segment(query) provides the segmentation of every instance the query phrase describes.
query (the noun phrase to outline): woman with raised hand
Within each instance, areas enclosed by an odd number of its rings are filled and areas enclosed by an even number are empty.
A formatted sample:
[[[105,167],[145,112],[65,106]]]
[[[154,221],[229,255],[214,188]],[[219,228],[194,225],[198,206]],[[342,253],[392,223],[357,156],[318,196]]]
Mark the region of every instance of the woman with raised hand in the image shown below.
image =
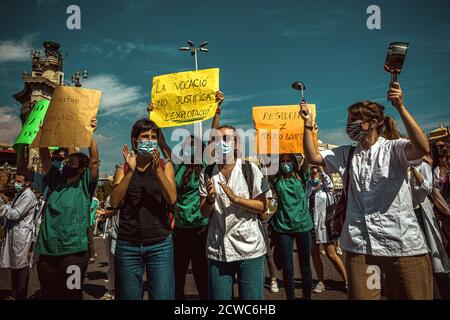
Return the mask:
[[[173,166],[170,159],[160,159],[160,154],[158,150],[158,139],[161,134],[160,128],[152,121],[148,119],[139,119],[133,126],[131,133],[132,152],[128,150],[128,145],[124,145],[122,153],[126,164],[125,169],[119,168],[116,171],[117,184],[111,194],[110,201],[112,209],[120,209],[119,218],[120,222],[118,236],[115,251],[115,287],[117,300],[141,300],[143,296],[144,270],[148,281],[148,293],[150,299],[160,299],[167,300],[174,299],[175,295],[173,260],[173,248],[169,207],[175,203],[177,198]]]
[[[349,281],[348,299],[381,299],[381,272],[385,274],[385,293],[388,299],[433,299],[432,270],[426,241],[414,213],[412,197],[408,183],[408,167],[420,165],[424,155],[429,153],[429,144],[426,136],[407,109],[403,102],[403,93],[398,83],[393,83],[388,92],[388,98],[398,112],[406,128],[410,140],[402,139],[388,140],[394,127],[393,121],[384,115],[384,107],[376,102],[364,101],[356,103],[349,107],[346,130],[349,137],[357,143],[356,148],[349,145],[329,150],[318,152],[314,145],[312,132],[313,124],[307,104],[301,103],[301,110],[305,131],[303,143],[307,160],[313,164],[323,166],[326,173],[340,173],[344,178],[344,187],[347,196],[346,217],[342,233],[342,247],[346,252],[346,263]]]
[[[40,148],[40,154],[43,170],[46,174],[44,179],[48,188],[47,204],[44,209],[36,247],[39,257],[37,268],[43,299],[58,300],[82,300],[82,287],[89,259],[88,244],[89,211],[92,198],[97,185],[99,169],[99,155],[97,145],[93,135],[89,149],[89,157],[83,153],[71,153],[65,161],[62,170],[52,164],[52,160],[49,153],[48,148]],[[92,119],[91,124],[94,131],[97,127],[97,119]],[[69,286],[70,282],[74,287]]]

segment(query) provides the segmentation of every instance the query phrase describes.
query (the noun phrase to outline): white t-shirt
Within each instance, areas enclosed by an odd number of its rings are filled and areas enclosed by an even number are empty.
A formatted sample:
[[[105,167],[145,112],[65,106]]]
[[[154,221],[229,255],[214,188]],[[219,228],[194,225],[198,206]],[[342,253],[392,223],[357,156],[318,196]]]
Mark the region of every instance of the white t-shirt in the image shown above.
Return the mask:
[[[351,165],[350,180],[347,204],[346,218],[342,233],[341,248],[354,253],[381,256],[410,256],[428,253],[427,245],[414,212],[411,191],[408,179],[408,167],[420,165],[421,159],[412,162],[407,160],[404,149],[409,141],[404,139],[389,140],[379,137],[378,141],[368,150],[364,150],[360,143],[356,147]],[[342,146],[331,150],[321,151],[325,164],[325,171],[329,174],[338,172],[345,178],[346,164],[350,146]]]
[[[216,191],[216,200],[214,205],[214,209],[209,218],[208,232],[206,249],[208,258],[219,261],[228,262],[257,258],[264,255],[266,251],[261,222],[257,215],[231,202],[219,184],[220,181],[226,183],[225,177],[220,173],[217,165],[214,165],[211,178]],[[238,196],[243,198],[250,199],[248,187],[241,167],[242,161],[238,158],[227,184],[233,191]],[[253,199],[266,191],[267,183],[258,167],[251,163],[254,177],[254,182],[251,197]],[[201,197],[207,197],[207,191],[205,177],[205,169],[203,169],[199,177],[199,191]]]

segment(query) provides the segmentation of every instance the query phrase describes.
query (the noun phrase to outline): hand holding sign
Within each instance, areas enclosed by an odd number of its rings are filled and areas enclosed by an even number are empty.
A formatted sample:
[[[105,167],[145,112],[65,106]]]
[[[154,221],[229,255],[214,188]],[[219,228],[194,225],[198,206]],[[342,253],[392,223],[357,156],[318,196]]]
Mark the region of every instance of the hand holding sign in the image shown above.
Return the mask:
[[[153,81],[151,97],[153,104],[153,110],[149,105],[150,117],[160,128],[192,124],[198,122],[210,119],[214,116],[218,103],[215,96],[216,92],[219,88],[219,68],[203,70],[177,73],[154,77]]]
[[[57,86],[54,91],[42,127],[34,141],[31,147],[48,147],[52,146],[71,147],[89,147],[91,144],[92,134],[96,127],[92,127],[91,120],[96,117],[100,101],[101,95],[100,91],[77,87],[61,86]]]
[[[32,143],[37,135],[43,122],[49,106],[50,101],[46,100],[38,100],[33,107],[27,119],[14,144],[14,149],[17,151],[20,145],[28,145]]]
[[[301,113],[298,105],[279,106],[267,107],[254,107],[252,114],[256,132],[256,145],[258,154],[303,153],[303,136],[304,128],[301,124],[300,117],[304,119],[306,127],[315,122],[316,106],[313,104],[308,105],[302,102]],[[317,131],[314,129],[313,135],[317,144]]]

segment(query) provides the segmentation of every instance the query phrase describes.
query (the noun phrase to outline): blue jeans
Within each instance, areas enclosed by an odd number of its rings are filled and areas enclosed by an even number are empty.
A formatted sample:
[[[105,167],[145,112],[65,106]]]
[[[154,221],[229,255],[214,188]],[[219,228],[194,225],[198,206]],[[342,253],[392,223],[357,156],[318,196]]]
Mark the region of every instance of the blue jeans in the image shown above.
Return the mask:
[[[117,241],[115,253],[115,278],[116,300],[142,300],[143,294],[143,283],[144,267],[147,275],[149,298],[157,300],[173,300],[175,296],[174,265],[173,258],[173,247],[171,234],[165,240],[153,245],[145,246],[121,240]]]
[[[233,282],[236,273],[238,280],[239,296],[241,300],[263,300],[264,298],[263,292],[264,288],[264,263],[265,255],[257,258],[231,262],[225,262],[208,259],[209,291],[209,298],[212,300],[231,300],[232,296]]]
[[[296,241],[298,252],[298,257],[302,280],[303,299],[310,299],[312,290],[312,275],[310,263],[311,255],[311,231],[307,232],[297,233],[279,233],[279,243],[281,251],[283,270],[283,279],[287,297],[288,300],[295,300],[295,294],[294,270],[293,261],[293,241]]]

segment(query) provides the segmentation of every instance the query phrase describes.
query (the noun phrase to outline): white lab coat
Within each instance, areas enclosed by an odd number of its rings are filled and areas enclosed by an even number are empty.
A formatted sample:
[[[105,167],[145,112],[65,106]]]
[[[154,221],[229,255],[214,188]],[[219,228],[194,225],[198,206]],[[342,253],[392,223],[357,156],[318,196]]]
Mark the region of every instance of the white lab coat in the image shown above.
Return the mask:
[[[416,168],[423,178],[424,180],[423,184],[419,186],[411,172],[410,180],[413,197],[413,202],[415,207],[419,205],[422,209],[426,237],[428,246],[431,252],[431,260],[434,273],[446,273],[450,272],[450,260],[442,243],[439,225],[433,210],[433,205],[427,196],[432,191],[433,185],[433,176],[431,167],[423,161],[422,164],[416,167]]]
[[[327,207],[334,203],[333,190],[333,184],[331,179],[328,175],[324,173],[319,187],[316,191],[314,201],[315,205],[314,212],[314,219],[315,233],[316,243],[326,243],[331,242],[331,239],[329,238],[326,226],[326,213]],[[308,181],[307,186],[307,194],[308,200],[313,192],[313,185],[311,181]],[[309,207],[309,200],[308,205]]]
[[[6,225],[6,235],[1,249],[0,264],[0,268],[20,269],[29,266],[28,255],[32,244],[34,229],[34,215],[37,202],[36,198],[31,188],[29,188],[15,196],[12,206],[0,203],[0,218]]]

